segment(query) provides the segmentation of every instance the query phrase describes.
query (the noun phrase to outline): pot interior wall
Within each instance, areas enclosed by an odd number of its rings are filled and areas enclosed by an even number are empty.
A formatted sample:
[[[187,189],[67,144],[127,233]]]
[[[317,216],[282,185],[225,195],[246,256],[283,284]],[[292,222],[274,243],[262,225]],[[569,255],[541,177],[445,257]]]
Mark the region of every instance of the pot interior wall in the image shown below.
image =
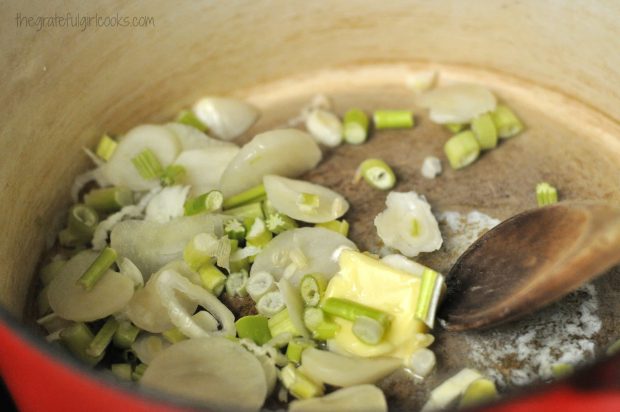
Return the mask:
[[[0,30],[1,63],[0,82],[2,160],[0,166],[3,206],[0,223],[4,235],[0,241],[0,303],[16,316],[22,315],[34,269],[60,211],[68,204],[68,190],[74,177],[89,165],[79,147],[92,145],[103,131],[121,133],[139,122],[162,121],[203,94],[242,94],[252,87],[272,80],[322,68],[369,62],[424,61],[464,64],[512,74],[527,81],[559,90],[592,106],[611,119],[620,120],[620,96],[613,93],[620,86],[618,26],[620,4],[611,1],[594,3],[463,1],[392,1],[387,4],[370,1],[305,2],[301,1],[272,1],[188,2],[182,5],[161,0],[147,3],[112,1],[96,7],[77,2],[26,4],[16,1],[0,5],[0,10],[7,23]],[[27,27],[22,17],[56,15],[153,16],[155,27],[135,28],[109,28]]]

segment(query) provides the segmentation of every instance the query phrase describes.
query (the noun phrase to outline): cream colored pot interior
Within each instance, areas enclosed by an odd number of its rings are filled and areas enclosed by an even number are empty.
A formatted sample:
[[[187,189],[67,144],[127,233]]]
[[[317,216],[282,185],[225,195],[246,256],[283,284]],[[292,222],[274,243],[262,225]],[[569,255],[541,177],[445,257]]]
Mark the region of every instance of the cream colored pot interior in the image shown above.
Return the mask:
[[[58,2],[4,2],[0,7],[3,22],[0,32],[0,108],[0,185],[3,205],[0,215],[0,303],[18,316],[22,314],[37,261],[54,226],[52,221],[69,201],[69,188],[74,177],[89,165],[80,148],[93,144],[103,131],[124,132],[133,125],[148,121],[162,121],[203,94],[234,94],[264,82],[314,70],[351,64],[409,61],[463,64],[500,72],[561,92],[597,110],[612,123],[620,120],[620,44],[619,29],[620,3],[613,1],[574,2],[570,1],[344,1],[198,1],[174,2],[160,0],[147,2],[107,0],[106,5],[74,1]],[[28,27],[21,17],[52,16],[56,15],[153,16],[155,27],[137,28],[98,28]]]

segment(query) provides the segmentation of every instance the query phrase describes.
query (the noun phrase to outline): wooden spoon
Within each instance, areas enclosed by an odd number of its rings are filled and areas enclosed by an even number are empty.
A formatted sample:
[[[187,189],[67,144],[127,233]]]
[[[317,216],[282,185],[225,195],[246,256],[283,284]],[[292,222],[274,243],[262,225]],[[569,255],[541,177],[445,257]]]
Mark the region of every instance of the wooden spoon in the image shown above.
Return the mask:
[[[620,262],[620,209],[599,203],[571,203],[567,202],[523,212],[505,221],[481,237],[461,255],[447,276],[447,296],[440,309],[439,318],[445,320],[445,328],[454,331],[489,327],[524,316],[557,300]]]

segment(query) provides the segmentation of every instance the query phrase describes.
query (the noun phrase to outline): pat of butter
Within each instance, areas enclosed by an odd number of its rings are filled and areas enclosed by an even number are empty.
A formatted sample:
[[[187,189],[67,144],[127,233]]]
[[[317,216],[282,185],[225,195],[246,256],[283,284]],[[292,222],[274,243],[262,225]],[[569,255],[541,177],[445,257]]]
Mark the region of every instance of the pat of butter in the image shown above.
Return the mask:
[[[352,322],[338,318],[334,320],[342,327],[334,339],[328,342],[330,349],[362,357],[386,356],[397,357],[407,361],[413,352],[418,348],[418,344],[413,338],[416,333],[423,333],[427,331],[426,325],[414,316],[420,288],[420,278],[387,265],[379,260],[351,250],[343,250],[339,258],[340,271],[330,280],[325,293],[325,297],[335,297],[347,299],[381,310],[392,315],[392,321],[383,342],[377,345],[368,345],[360,341],[352,332]]]

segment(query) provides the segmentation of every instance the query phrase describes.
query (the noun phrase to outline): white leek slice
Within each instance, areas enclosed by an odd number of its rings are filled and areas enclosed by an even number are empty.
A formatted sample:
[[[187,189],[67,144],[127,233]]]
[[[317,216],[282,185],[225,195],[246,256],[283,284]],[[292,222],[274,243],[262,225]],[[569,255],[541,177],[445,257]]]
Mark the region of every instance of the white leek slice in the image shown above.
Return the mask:
[[[193,107],[193,112],[208,128],[209,132],[224,140],[230,140],[234,139],[242,134],[250,128],[258,118],[259,114],[258,110],[253,106],[238,99],[217,97],[206,97],[199,100]]]
[[[169,318],[167,307],[163,304],[162,299],[157,290],[157,281],[163,270],[150,277],[145,286],[145,287],[136,291],[126,308],[125,312],[130,321],[141,329],[153,333],[160,333],[175,327]],[[182,308],[185,312],[192,313],[196,310],[197,304],[180,295],[179,302]]]
[[[186,340],[175,344],[165,350],[151,362],[140,381],[142,385],[173,395],[183,396],[200,402],[212,410],[224,410],[232,408],[244,412],[258,412],[266,399],[268,387],[260,360],[239,345],[224,338],[211,337]]]
[[[310,112],[305,121],[306,127],[308,131],[318,142],[330,147],[335,147],[341,144],[343,137],[343,125],[339,118],[333,113],[329,111],[321,109],[315,109]]]
[[[231,336],[235,336],[236,332],[234,321],[234,316],[230,310],[215,296],[205,289],[192,283],[176,272],[172,270],[164,270],[158,278],[156,284],[156,288],[163,304],[166,308],[171,322],[186,336],[193,338],[215,335]],[[192,317],[192,313],[185,310],[182,305],[182,300],[178,299],[180,295],[202,307],[210,313],[218,321],[222,329],[215,332],[207,330]]]
[[[57,315],[67,320],[80,321],[92,321],[106,317],[123,309],[131,299],[134,293],[134,282],[128,277],[112,270],[107,270],[90,291],[86,291],[77,281],[94,261],[98,257],[98,253],[88,250],[79,253],[73,257],[64,265],[62,270],[50,283],[48,287],[48,297],[50,306]]]
[[[127,257],[140,269],[146,280],[155,272],[167,263],[176,260],[182,259],[183,251],[187,243],[196,235],[201,232],[212,233],[219,237],[223,235],[223,224],[229,217],[211,214],[199,214],[194,216],[180,217],[166,223],[159,223],[151,221],[145,221],[131,220],[118,223],[111,232],[111,244],[120,256]]]
[[[209,312],[204,310],[200,310],[192,316],[192,319],[203,329],[208,332],[213,332],[217,331],[219,327],[219,323],[215,317]]]
[[[429,398],[425,405],[423,406],[422,411],[423,412],[442,409],[446,408],[460,396],[464,393],[468,386],[474,381],[483,377],[478,371],[465,368],[447,380],[431,391]]]
[[[142,274],[135,264],[131,260],[124,257],[120,257],[117,261],[119,268],[119,272],[124,275],[128,277],[133,281],[136,288],[144,287],[144,278]]]
[[[369,358],[351,357],[313,348],[306,348],[302,354],[302,362],[303,372],[311,378],[319,382],[341,387],[345,387],[373,383],[383,378],[402,366],[402,361],[396,358],[384,357]]]
[[[131,348],[141,362],[149,365],[155,357],[170,345],[170,343],[159,335],[141,335],[131,346]]]
[[[277,382],[277,370],[275,366],[275,361],[265,354],[260,356],[256,356],[260,363],[264,372],[267,385],[267,394],[270,395],[273,391]]]
[[[494,110],[497,104],[495,96],[486,88],[482,86],[474,84],[455,84],[436,88],[418,97],[417,102],[422,107],[430,109],[430,116],[431,120],[440,124],[457,123],[468,123],[477,116]]]
[[[323,186],[305,181],[290,179],[273,175],[268,175],[263,178],[265,190],[269,199],[275,208],[280,212],[294,219],[309,223],[325,223],[339,218],[346,213],[349,208],[349,204],[343,196],[334,191]],[[318,205],[314,208],[308,208],[300,207],[299,198],[306,194],[318,196],[317,198]]]
[[[239,147],[234,143],[224,141],[210,137],[194,127],[187,125],[173,122],[165,124],[165,127],[175,135],[181,144],[181,149],[184,151],[199,149],[211,149],[215,147]]]
[[[107,246],[107,240],[110,232],[117,224],[126,218],[137,218],[142,216],[146,207],[155,196],[161,191],[162,187],[156,187],[152,189],[142,197],[137,205],[129,205],[124,207],[119,211],[109,216],[103,221],[99,223],[95,230],[92,241],[93,249],[96,250],[101,250]]]
[[[174,185],[176,186],[165,187],[156,195],[152,199],[148,204],[145,211],[146,213],[145,219],[161,223],[166,223],[173,219],[184,215],[184,204],[187,198],[190,188],[189,186],[184,186]]]
[[[309,134],[295,129],[283,129],[265,132],[257,135],[248,143],[242,147],[240,151],[230,163],[223,174],[220,183],[223,194],[227,197],[243,192],[262,183],[263,176],[272,174],[289,177],[296,177],[307,171],[312,169],[318,164],[322,157],[319,146]]]
[[[202,149],[188,150],[181,153],[173,164],[182,166],[185,170],[185,175],[180,179],[183,183],[192,186],[191,192],[193,196],[199,195],[215,189],[219,189],[221,177],[229,164],[238,153],[240,149],[236,146],[215,146],[207,149]]]
[[[320,397],[303,400],[294,400],[289,406],[289,412],[346,412],[353,411],[376,412],[387,412],[387,403],[383,391],[373,385],[367,384],[340,389],[324,396]]]
[[[293,286],[299,286],[300,279],[307,273],[321,273],[328,280],[338,271],[339,267],[335,253],[343,248],[357,250],[356,245],[351,241],[337,232],[318,227],[308,227],[285,231],[270,241],[267,245],[256,257],[251,269],[251,274],[261,271],[267,271],[273,275],[276,280],[280,280],[285,274]],[[300,251],[305,257],[304,268],[299,268],[293,261],[290,255],[292,251],[294,258]]]
[[[163,126],[153,125],[141,125],[131,130],[121,138],[113,155],[103,169],[106,177],[113,185],[126,187],[132,190],[147,190],[159,185],[159,179],[147,180],[141,177],[131,159],[148,148],[159,161],[163,167],[170,165],[176,158],[180,150],[180,145],[176,136]]]
[[[416,193],[412,191],[407,193],[395,192],[389,192],[386,202],[387,209],[377,215],[374,221],[379,236],[386,246],[396,249],[406,256],[415,257],[421,252],[429,252],[439,249],[442,244],[442,237],[436,220],[427,201]]]

